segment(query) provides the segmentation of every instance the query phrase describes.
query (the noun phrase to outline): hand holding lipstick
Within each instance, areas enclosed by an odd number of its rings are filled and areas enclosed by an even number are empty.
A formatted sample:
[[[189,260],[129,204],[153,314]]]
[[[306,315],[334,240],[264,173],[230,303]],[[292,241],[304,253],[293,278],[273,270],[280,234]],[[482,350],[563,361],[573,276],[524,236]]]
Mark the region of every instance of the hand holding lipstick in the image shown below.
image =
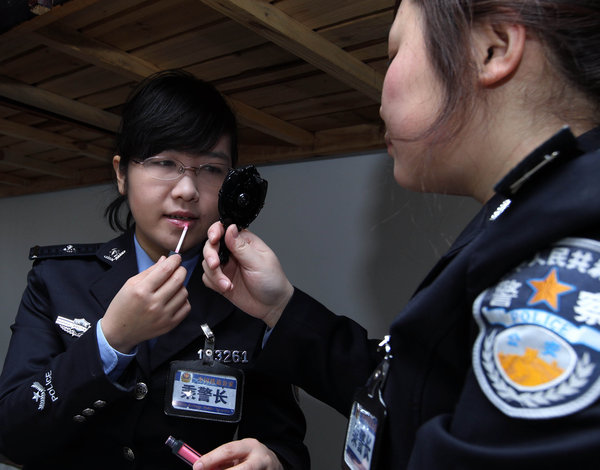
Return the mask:
[[[251,438],[246,438],[240,440],[234,441],[224,444],[199,458],[193,465],[193,470],[239,469],[272,470],[283,470],[283,467],[276,454],[258,440]]]
[[[129,279],[119,291],[110,304],[101,322],[102,330],[109,344],[115,349],[123,353],[128,353],[138,344],[144,341],[161,335],[175,328],[187,315],[191,308],[187,298],[188,292],[184,285],[186,270],[181,265],[181,256],[172,256],[167,258],[161,257],[156,264]]]

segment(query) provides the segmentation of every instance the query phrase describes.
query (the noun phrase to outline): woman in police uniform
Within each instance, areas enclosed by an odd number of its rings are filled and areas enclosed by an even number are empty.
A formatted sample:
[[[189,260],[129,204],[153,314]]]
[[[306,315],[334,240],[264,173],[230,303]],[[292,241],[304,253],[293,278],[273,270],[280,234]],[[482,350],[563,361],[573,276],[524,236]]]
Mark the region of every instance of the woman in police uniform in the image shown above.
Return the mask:
[[[309,468],[308,454],[302,442],[306,426],[291,385],[256,371],[254,364],[264,336],[265,324],[242,313],[221,296],[206,288],[201,281],[202,269],[197,263],[208,226],[218,220],[217,199],[220,185],[237,158],[236,120],[220,94],[211,86],[181,71],[167,71],[145,79],[134,91],[124,108],[114,164],[120,195],[106,210],[110,224],[124,233],[110,242],[97,245],[72,245],[32,248],[34,262],[16,319],[0,383],[0,452],[27,468],[63,469],[148,469],[181,468],[185,466],[164,443],[171,434],[202,453],[237,437],[239,446],[250,450],[248,462],[263,462],[261,468]],[[177,246],[185,227],[187,232],[180,249],[182,255],[167,256]]]
[[[345,468],[431,469],[497,469],[597,468],[600,433],[600,151],[600,6],[596,0],[403,0],[389,33],[389,65],[383,85],[381,115],[387,127],[386,139],[397,183],[412,190],[471,196],[482,203],[482,209],[420,285],[413,297],[391,325],[389,341],[380,347],[367,339],[367,332],[348,318],[337,316],[289,284],[272,252],[251,232],[228,228],[226,240],[234,261],[221,268],[216,251],[223,228],[213,224],[204,251],[205,283],[274,328],[260,357],[261,364],[351,417],[342,461]],[[230,446],[226,445],[200,459],[207,466],[220,461]],[[292,353],[311,350],[310,357]]]

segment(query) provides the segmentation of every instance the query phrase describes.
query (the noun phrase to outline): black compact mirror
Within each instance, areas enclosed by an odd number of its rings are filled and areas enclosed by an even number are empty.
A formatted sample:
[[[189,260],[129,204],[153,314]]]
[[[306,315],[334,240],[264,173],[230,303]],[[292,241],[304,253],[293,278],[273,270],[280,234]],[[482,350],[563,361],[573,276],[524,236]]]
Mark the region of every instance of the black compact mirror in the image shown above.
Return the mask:
[[[254,165],[250,165],[239,168],[230,169],[219,191],[218,208],[221,223],[227,228],[230,224],[236,224],[239,230],[247,228],[258,215],[264,204],[266,196],[268,184],[260,175]],[[222,239],[219,254],[222,266],[228,262],[229,253]]]

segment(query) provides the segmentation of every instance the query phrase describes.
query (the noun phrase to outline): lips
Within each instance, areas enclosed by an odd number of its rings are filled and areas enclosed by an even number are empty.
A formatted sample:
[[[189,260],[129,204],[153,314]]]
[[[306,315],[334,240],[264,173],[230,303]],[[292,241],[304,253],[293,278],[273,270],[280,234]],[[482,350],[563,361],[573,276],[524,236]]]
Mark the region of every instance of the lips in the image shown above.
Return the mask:
[[[192,223],[199,218],[190,213],[184,212],[175,212],[177,213],[166,214],[165,216],[169,221],[178,226],[183,227],[183,223]]]
[[[194,220],[198,219],[195,217],[187,216],[183,216],[170,214],[166,216],[168,217],[166,218],[170,218],[172,219],[188,221]]]

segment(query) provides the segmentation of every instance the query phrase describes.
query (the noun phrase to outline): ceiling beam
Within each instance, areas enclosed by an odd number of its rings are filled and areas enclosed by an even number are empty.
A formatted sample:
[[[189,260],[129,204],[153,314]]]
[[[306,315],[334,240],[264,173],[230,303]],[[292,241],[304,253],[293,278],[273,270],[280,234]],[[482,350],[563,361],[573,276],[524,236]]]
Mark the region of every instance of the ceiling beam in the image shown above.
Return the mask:
[[[205,4],[236,21],[330,75],[371,98],[376,102],[380,101],[381,90],[383,85],[383,76],[374,69],[304,25],[283,12],[275,6],[263,1],[233,0],[200,0]]]
[[[115,133],[118,129],[120,120],[119,116],[100,109],[53,93],[9,78],[0,76],[0,95],[6,98],[35,108],[40,109],[81,122]]]
[[[54,176],[65,179],[76,179],[80,177],[80,172],[77,170],[66,168],[63,166],[42,161],[27,157],[8,150],[0,150],[0,162],[10,165],[17,168],[31,170],[41,173],[41,174]]]
[[[238,100],[227,98],[235,113],[240,123],[289,143],[306,146],[313,144],[315,139],[314,134],[280,119],[249,106]]]
[[[18,184],[19,180],[24,178],[12,177],[8,174],[0,174],[0,182],[5,184],[0,186],[0,198],[30,194],[42,193],[52,191],[76,188],[99,184],[104,184],[111,181],[113,176],[111,167],[106,166],[105,168],[90,169],[82,172],[77,180],[69,180],[68,185],[65,185],[64,179],[48,177],[43,177],[25,180],[23,185]]]
[[[111,71],[137,81],[160,70],[157,66],[124,51],[100,41],[90,38],[74,30],[58,25],[52,25],[37,30],[34,34],[40,43],[83,61]]]
[[[33,141],[55,147],[74,152],[102,162],[108,162],[112,161],[112,156],[110,150],[87,143],[75,141],[65,136],[26,125],[18,123],[5,119],[0,119],[0,134],[2,134],[24,140]]]
[[[20,188],[25,188],[31,186],[31,180],[25,178],[21,178],[13,175],[4,173],[0,173],[0,185],[4,185],[13,186]]]

